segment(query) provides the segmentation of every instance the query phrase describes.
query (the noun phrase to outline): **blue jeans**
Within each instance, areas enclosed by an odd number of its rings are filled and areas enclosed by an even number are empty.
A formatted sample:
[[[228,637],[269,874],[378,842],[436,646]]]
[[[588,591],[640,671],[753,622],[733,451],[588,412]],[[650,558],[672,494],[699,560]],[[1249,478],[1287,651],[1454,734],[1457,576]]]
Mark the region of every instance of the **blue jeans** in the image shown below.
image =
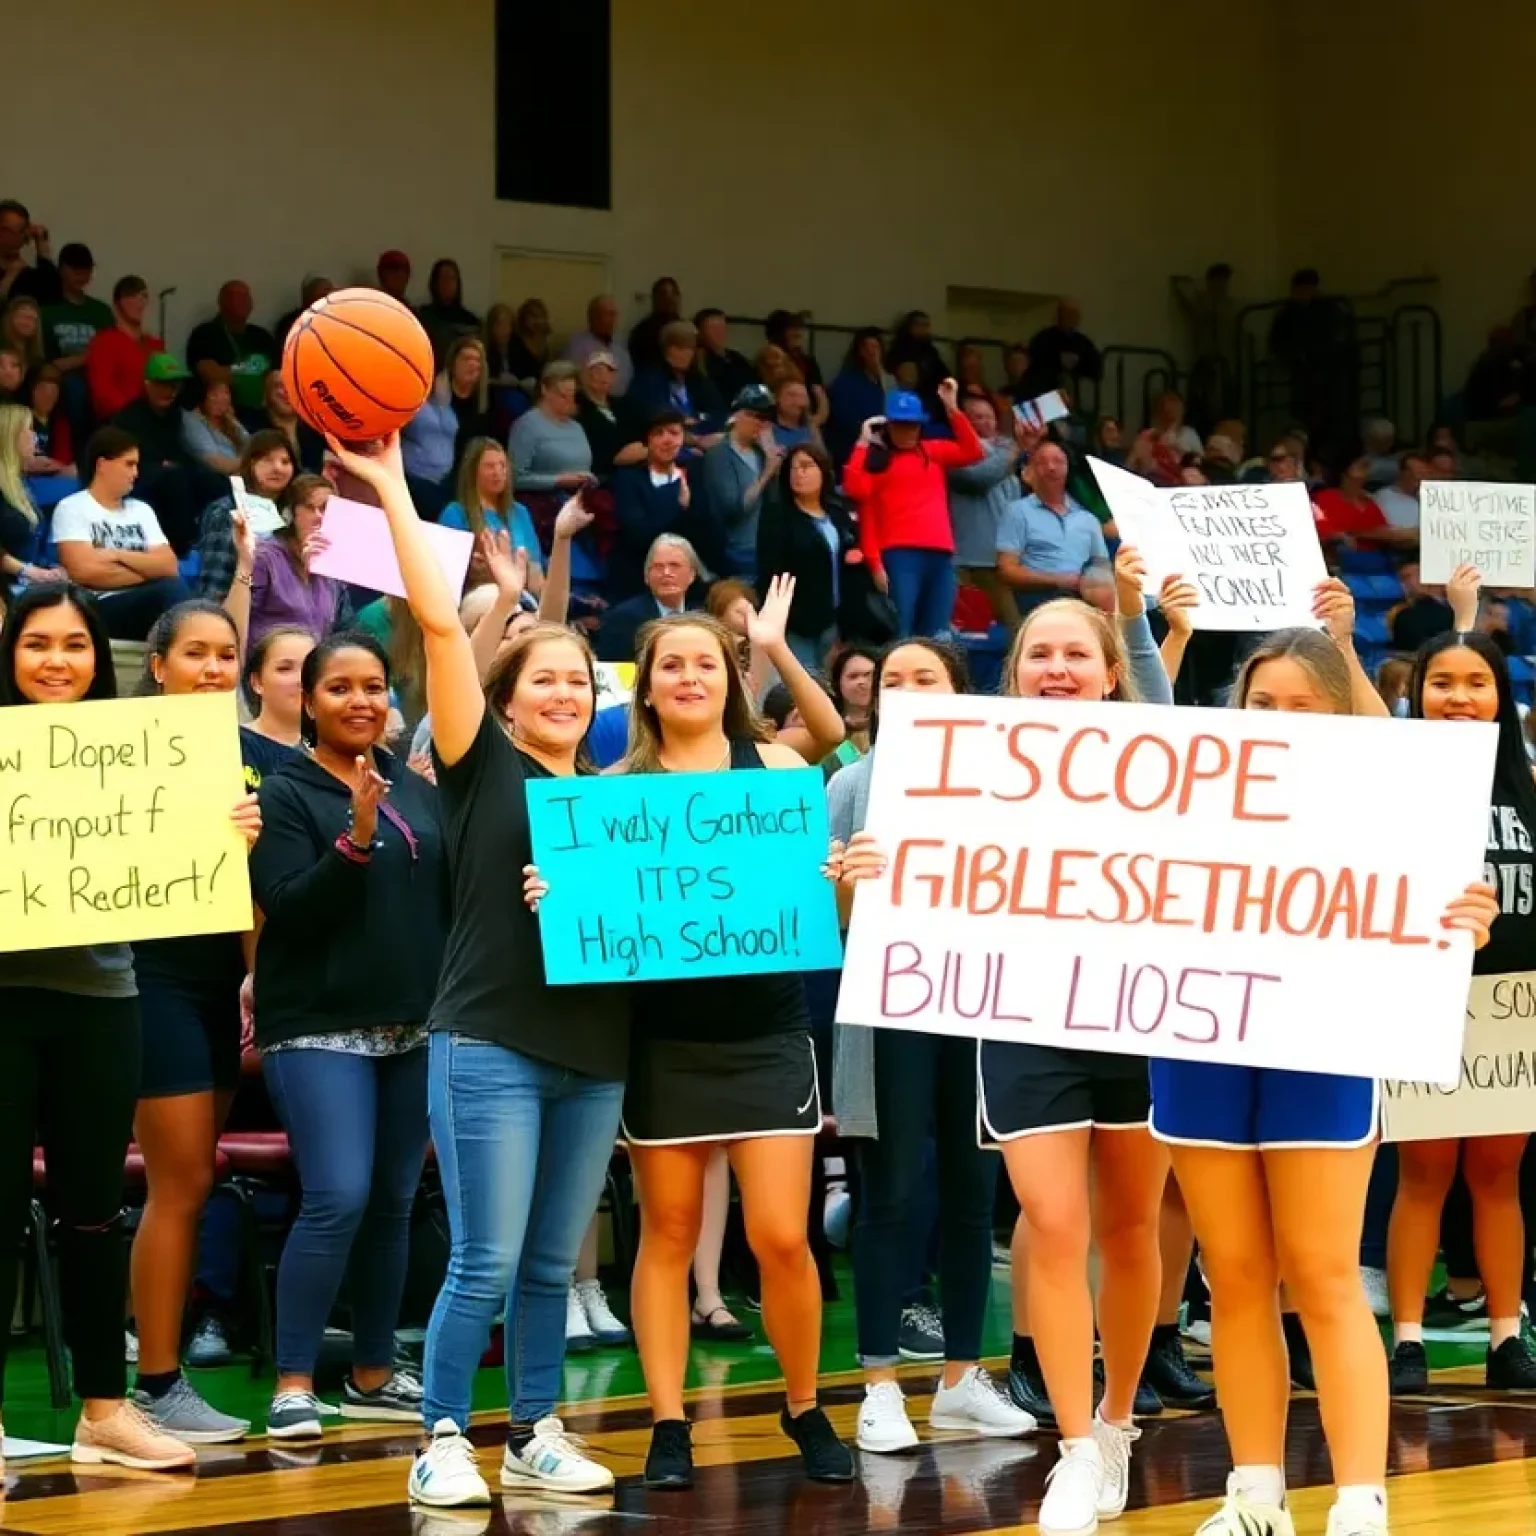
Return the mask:
[[[311,1375],[344,1274],[348,1280],[352,1314],[354,1368],[382,1369],[394,1363],[396,1329],[407,1269],[411,1210],[421,1177],[427,1143],[427,1051],[423,1047],[395,1057],[367,1057],[319,1049],[278,1050],[263,1057],[263,1071],[273,1104],[286,1129],[301,1185],[301,1209],[281,1255],[277,1286],[277,1367],[280,1374]]]
[[[900,638],[921,637],[945,638],[950,635],[957,588],[953,556],[945,550],[910,548],[887,548],[882,553],[881,558],[889,580],[889,595],[899,615]]]
[[[497,1314],[505,1307],[505,1354],[511,1421],[528,1426],[553,1412],[561,1386],[568,1291],[581,1242],[598,1202],[618,1132],[624,1087],[553,1066],[492,1043],[438,1031],[429,1040],[429,1116],[450,1224],[451,1248],[446,1280],[434,1307],[425,1342],[425,1422],[429,1429],[445,1418],[468,1430],[473,1380]]]
[[[817,636],[811,637],[790,633],[785,637],[791,651],[805,669],[813,674],[822,672],[826,657],[837,637],[837,630],[835,626]]]

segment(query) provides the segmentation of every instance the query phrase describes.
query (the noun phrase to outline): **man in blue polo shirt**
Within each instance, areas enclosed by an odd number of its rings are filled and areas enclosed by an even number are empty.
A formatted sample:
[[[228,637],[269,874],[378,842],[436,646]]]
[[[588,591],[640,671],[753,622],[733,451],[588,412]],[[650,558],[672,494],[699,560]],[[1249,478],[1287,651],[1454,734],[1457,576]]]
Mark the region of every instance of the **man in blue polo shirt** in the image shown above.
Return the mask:
[[[1010,503],[1000,517],[997,533],[997,566],[1000,577],[1014,590],[1021,610],[1058,596],[1078,594],[1084,569],[1109,557],[1099,518],[1067,494],[1068,458],[1057,443],[1046,440],[1030,456],[1028,474],[1033,493]]]

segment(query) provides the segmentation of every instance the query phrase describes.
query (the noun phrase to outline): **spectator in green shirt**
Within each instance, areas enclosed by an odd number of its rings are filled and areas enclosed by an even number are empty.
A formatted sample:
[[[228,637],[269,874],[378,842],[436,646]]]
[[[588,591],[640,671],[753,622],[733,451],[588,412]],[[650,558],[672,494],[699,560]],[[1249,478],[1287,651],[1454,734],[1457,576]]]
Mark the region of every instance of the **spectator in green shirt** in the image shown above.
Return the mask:
[[[268,331],[250,322],[254,302],[249,285],[237,279],[224,283],[217,296],[218,314],[192,329],[187,346],[187,362],[195,374],[206,382],[229,381],[236,408],[243,411],[259,410],[264,406],[265,376],[281,360],[276,341]]]
[[[47,357],[65,376],[83,370],[86,350],[93,336],[114,324],[113,312],[108,304],[86,292],[94,274],[94,257],[87,246],[72,241],[61,249],[58,262],[61,294],[59,302],[46,306],[42,312],[43,341]]]

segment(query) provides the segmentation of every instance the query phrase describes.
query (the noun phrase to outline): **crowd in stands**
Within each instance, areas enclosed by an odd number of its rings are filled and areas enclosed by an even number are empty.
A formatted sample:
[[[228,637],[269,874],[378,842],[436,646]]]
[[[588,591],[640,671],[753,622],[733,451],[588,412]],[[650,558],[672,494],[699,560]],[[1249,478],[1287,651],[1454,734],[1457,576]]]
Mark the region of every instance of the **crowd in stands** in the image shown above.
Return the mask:
[[[321,1342],[345,1281],[353,1328],[342,1415],[424,1425],[408,1489],[424,1505],[489,1501],[466,1434],[474,1371],[504,1310],[511,1412],[502,1483],[571,1494],[613,1485],[556,1416],[563,1346],[628,1341],[596,1275],[594,1216],[620,1124],[638,1174],[641,1233],[631,1301],[655,1424],[645,1478],[656,1489],[692,1483],[683,1383],[689,1338],[741,1338],[719,1278],[733,1172],[787,1399],[780,1423],[814,1480],[849,1481],[855,1463],[817,1403],[821,1299],[806,1216],[824,1100],[858,1157],[863,1195],[854,1242],[862,1451],[885,1455],[917,1444],[895,1369],[903,1356],[943,1362],[931,1426],[1002,1438],[1058,1426],[1062,1453],[1039,1518],[1047,1536],[1087,1535],[1126,1507],[1135,1415],[1215,1403],[1183,1357],[1177,1320],[1197,1238],[1215,1304],[1259,1341],[1251,1361],[1217,1358],[1227,1424],[1248,1447],[1211,1536],[1284,1530],[1283,1395],[1316,1374],[1340,1492],[1330,1536],[1385,1536],[1385,1419],[1365,1398],[1423,1389],[1422,1311],[1455,1159],[1407,1154],[1394,1222],[1392,1362],[1373,1356],[1364,1290],[1337,1277],[1385,1266],[1383,1220],[1366,1217],[1375,1085],[1308,1074],[1278,1140],[1315,1145],[1305,1166],[1270,1164],[1235,1108],[1251,1087],[1137,1059],[840,1026],[796,974],[557,990],[544,977],[526,784],[586,772],[825,770],[833,838],[826,867],[843,918],[885,857],[864,826],[882,693],[970,687],[962,640],[1002,694],[1456,719],[1452,697],[1502,730],[1489,878],[1449,902],[1444,924],[1473,934],[1490,974],[1529,968],[1532,789],[1507,659],[1536,649],[1536,609],[1463,568],[1444,592],[1417,579],[1418,487],[1475,471],[1452,429],[1404,447],[1387,421],[1342,422],[1337,307],[1301,272],[1271,338],[1295,379],[1295,425],[1254,446],[1229,394],[1230,270],[1183,292],[1198,342],[1189,398],[1168,389],[1137,423],[1081,411],[1104,360],[1071,299],[991,377],[978,339],[944,350],[922,312],[853,334],[838,372],[824,377],[802,316],[775,311],[752,358],[731,348],[723,310],[685,311],[677,282],[663,277],[627,334],[608,295],[562,347],[541,300],[471,312],[454,260],[435,261],[418,308],[438,369],[426,402],[396,438],[364,449],[323,442],[297,417],[275,364],[297,309],[264,330],[245,282],[227,281],[180,359],[146,329],[147,283],[124,275],[100,303],[89,249],[50,241],[21,204],[0,202],[0,704],[70,703],[115,691],[111,640],[144,642],[143,692],[241,691],[247,795],[236,806],[261,922],[252,934],[0,956],[11,1014],[6,1091],[29,1138],[48,1070],[104,1032],[143,1032],[143,1075],[102,1062],[76,1119],[41,1118],[49,1168],[86,1149],[56,1192],[83,1458],[170,1469],[250,1428],[206,1402],[181,1371],[183,1320],[219,1125],[241,1076],[241,1012],[294,1157],[302,1198],[277,1271],[274,1439],[319,1439]],[[1334,574],[1314,593],[1317,626],[1245,644],[1191,628],[1195,588],[1172,576],[1151,603],[1087,464],[1094,455],[1167,486],[1305,482]],[[1523,1139],[1467,1163],[1478,1242],[1447,1240],[1453,1281],[1486,1287],[1491,1388],[1536,1390],[1519,1316],[1530,1246],[1484,1239],[1520,1229]],[[395,1358],[413,1202],[430,1142],[452,1237],[420,1375]],[[314,572],[333,496],[382,510],[407,595],[382,597]],[[1015,1337],[1006,1384],[980,1365],[999,1163],[1017,1202]],[[150,1174],[131,1270],[139,1375],[128,1392],[112,1202],[133,1124]],[[475,536],[466,590],[449,591],[422,521]],[[634,665],[632,698],[602,704],[595,661]],[[411,259],[384,251],[377,286],[411,302]],[[1375,643],[1350,577],[1385,578]],[[1098,1389],[1089,1244],[1103,1259]],[[1417,653],[1409,672],[1365,673],[1392,650]],[[258,539],[250,509],[265,502],[283,527]],[[944,1276],[941,1314],[920,1299],[931,1268]],[[1091,1223],[1088,1123],[1099,1145]],[[305,276],[303,303],[332,288]]]

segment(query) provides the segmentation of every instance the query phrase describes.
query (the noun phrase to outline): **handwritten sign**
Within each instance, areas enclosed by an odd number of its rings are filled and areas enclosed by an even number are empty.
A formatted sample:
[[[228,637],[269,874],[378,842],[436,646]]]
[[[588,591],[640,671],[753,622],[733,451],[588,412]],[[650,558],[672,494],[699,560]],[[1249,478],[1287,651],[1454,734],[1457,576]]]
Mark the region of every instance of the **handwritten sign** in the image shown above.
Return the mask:
[[[1420,486],[1421,580],[1431,584],[1445,583],[1459,564],[1475,564],[1488,587],[1536,588],[1536,486],[1507,484],[1426,480]]]
[[[326,504],[323,525],[327,548],[311,561],[312,572],[395,597],[405,597],[405,590],[384,511],[333,495]],[[451,592],[457,597],[463,590],[474,542],[472,533],[425,522],[421,525],[440,563]]]
[[[1444,906],[1481,874],[1495,728],[1448,731],[1432,723],[1134,705],[896,694],[883,701],[867,823],[888,856],[886,874],[859,887],[837,1013],[839,1021],[1123,1053],[1363,1075],[1449,1080],[1458,1058],[1472,951],[1469,937],[1440,928]],[[1338,790],[1343,763],[1351,782],[1370,785],[1370,806]]]
[[[551,985],[800,971],[837,967],[842,958],[833,890],[821,873],[829,845],[823,776],[816,769],[751,772],[622,776],[530,781],[527,786],[535,860],[550,889],[539,910],[546,972]]]
[[[1383,1138],[1391,1142],[1490,1135],[1523,1134],[1536,1130],[1536,972],[1473,977],[1466,1008],[1466,1028],[1458,1075],[1444,1083],[1387,1080],[1383,1085]]]
[[[1317,627],[1312,614],[1313,590],[1327,575],[1306,486],[1297,483],[1161,488],[1099,459],[1088,460],[1122,538],[1136,546],[1148,566],[1144,590],[1155,595],[1167,575],[1179,574],[1199,588],[1200,602],[1190,613],[1197,630],[1266,631],[1296,626]]]
[[[246,930],[251,926],[252,908],[244,844],[230,818],[244,785],[234,694],[0,708],[0,952]]]

